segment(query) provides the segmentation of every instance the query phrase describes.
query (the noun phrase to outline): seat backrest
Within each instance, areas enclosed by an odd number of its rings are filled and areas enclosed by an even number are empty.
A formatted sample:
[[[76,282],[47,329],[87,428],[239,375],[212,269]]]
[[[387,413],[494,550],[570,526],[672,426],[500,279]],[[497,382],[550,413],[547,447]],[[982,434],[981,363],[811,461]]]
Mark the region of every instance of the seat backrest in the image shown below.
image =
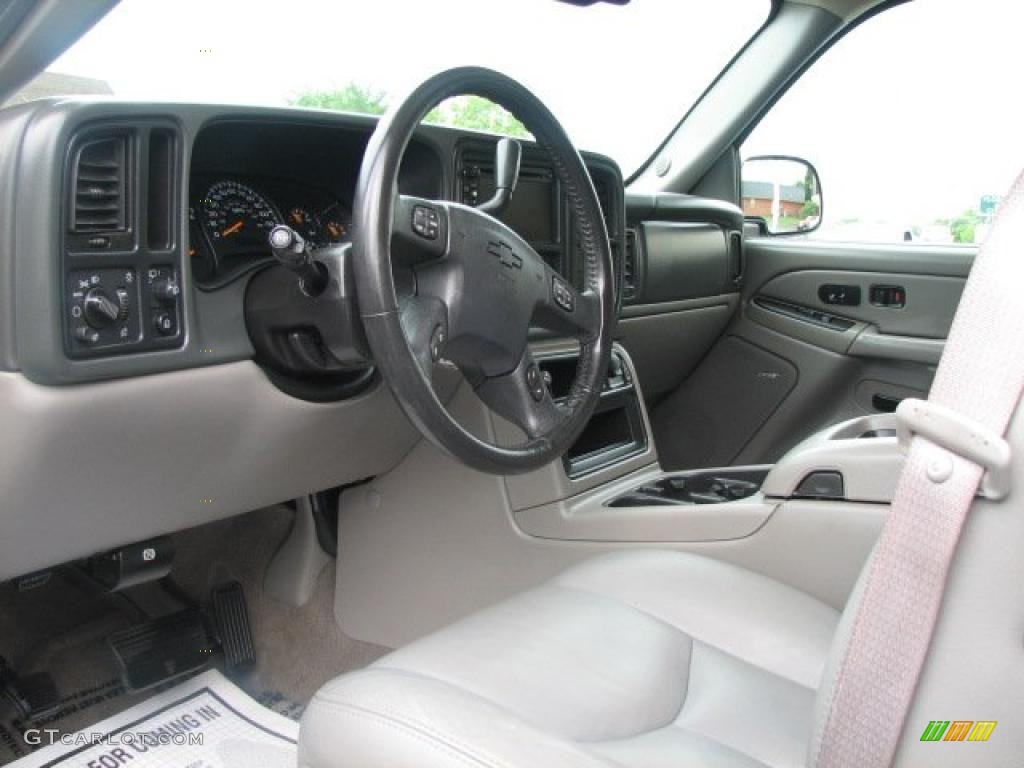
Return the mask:
[[[969,513],[952,566],[935,632],[893,764],[905,768],[981,766],[992,768],[1024,766],[1024,408],[1018,406],[1006,437],[1013,450],[1013,491],[1000,503],[977,498]],[[844,611],[817,696],[814,729],[809,749],[807,765],[816,766],[824,725],[835,690],[837,675],[862,592],[866,567]],[[996,722],[986,741],[969,741],[977,723]],[[927,731],[939,739],[922,741]],[[863,723],[851,722],[842,727],[864,727]],[[978,725],[978,736],[989,728]]]

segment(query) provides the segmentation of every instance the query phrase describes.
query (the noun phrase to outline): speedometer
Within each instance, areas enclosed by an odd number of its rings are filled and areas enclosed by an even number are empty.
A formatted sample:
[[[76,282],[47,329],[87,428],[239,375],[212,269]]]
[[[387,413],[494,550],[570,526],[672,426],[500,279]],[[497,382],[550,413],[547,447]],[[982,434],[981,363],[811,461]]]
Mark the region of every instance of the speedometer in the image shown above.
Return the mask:
[[[250,187],[235,181],[226,180],[217,182],[210,187],[202,201],[203,223],[210,240],[220,257],[244,254],[261,255],[269,252],[267,238],[269,231],[282,222],[280,215],[268,200]]]

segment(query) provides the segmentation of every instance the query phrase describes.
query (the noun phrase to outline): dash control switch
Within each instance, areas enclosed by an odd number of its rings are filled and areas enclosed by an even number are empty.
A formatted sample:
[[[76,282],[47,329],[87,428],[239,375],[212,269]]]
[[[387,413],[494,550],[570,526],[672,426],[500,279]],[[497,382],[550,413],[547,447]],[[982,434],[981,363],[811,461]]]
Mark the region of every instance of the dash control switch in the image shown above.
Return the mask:
[[[148,310],[151,337],[175,338],[179,335],[180,299],[180,290],[174,270],[168,266],[150,268],[147,272],[145,280],[149,295]]]
[[[129,347],[139,342],[142,336],[137,309],[137,275],[134,269],[105,268],[92,270],[76,270],[69,273],[64,303],[67,352],[72,357],[87,357]]]

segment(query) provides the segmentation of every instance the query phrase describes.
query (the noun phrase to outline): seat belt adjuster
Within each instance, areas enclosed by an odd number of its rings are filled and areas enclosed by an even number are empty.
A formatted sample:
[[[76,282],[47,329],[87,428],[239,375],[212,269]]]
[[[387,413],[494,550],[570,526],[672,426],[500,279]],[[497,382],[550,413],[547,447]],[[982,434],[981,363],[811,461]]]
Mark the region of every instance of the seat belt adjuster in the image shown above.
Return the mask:
[[[949,408],[924,400],[909,398],[902,401],[895,412],[898,442],[903,450],[908,450],[913,436],[918,435],[953,453],[985,469],[978,492],[986,498],[997,501],[1007,497],[1011,488],[1011,450],[1009,444],[1003,437],[987,427]]]

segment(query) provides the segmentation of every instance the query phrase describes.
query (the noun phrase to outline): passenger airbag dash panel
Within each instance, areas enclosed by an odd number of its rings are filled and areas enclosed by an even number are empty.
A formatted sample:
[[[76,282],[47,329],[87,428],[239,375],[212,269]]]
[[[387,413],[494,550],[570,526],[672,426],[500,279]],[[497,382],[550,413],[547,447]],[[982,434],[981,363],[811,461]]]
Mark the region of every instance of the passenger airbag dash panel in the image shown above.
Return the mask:
[[[645,266],[640,296],[642,303],[649,304],[717,295],[736,289],[731,285],[729,241],[725,231],[716,224],[655,222],[646,222],[641,225]]]

